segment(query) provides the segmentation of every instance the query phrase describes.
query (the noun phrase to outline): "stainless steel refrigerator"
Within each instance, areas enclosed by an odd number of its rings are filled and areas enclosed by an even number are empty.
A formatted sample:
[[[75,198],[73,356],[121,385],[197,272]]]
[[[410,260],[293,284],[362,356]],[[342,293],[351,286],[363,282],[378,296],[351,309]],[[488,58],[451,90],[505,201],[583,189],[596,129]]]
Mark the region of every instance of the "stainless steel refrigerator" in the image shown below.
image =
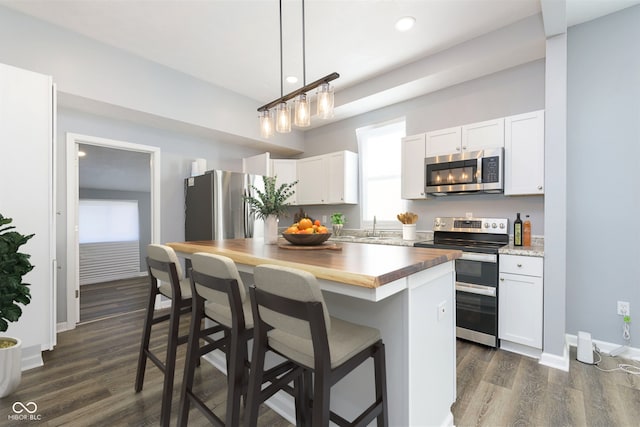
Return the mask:
[[[253,193],[252,185],[258,188],[263,188],[262,176],[225,171],[211,170],[202,175],[185,179],[185,241],[214,240],[240,238],[261,237],[263,232],[262,220],[258,220],[250,210],[244,199],[245,195]]]

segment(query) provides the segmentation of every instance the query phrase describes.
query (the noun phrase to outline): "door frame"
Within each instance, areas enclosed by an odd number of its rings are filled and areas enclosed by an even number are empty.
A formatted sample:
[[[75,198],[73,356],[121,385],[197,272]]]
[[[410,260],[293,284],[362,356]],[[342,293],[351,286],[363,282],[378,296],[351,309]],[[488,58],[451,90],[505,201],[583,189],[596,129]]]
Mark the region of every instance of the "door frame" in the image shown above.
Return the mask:
[[[78,150],[79,144],[91,145],[128,151],[146,153],[150,154],[150,163],[151,185],[150,191],[151,207],[151,243],[160,243],[160,194],[161,170],[160,163],[161,151],[159,147],[145,145],[73,133],[67,133],[66,137],[67,213],[66,247],[67,269],[66,273],[67,305],[67,321],[66,329],[73,329],[80,320],[79,297],[79,256],[78,221],[79,189],[79,173]]]

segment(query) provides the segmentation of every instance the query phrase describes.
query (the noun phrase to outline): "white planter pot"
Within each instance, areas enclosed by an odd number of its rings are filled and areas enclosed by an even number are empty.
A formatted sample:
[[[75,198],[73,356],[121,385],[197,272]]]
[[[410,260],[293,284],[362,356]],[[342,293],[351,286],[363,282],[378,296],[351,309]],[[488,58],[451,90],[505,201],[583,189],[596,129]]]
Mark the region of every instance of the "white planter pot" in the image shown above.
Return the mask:
[[[333,234],[337,237],[341,235],[343,227],[343,224],[333,224],[332,226],[333,230]]]
[[[21,351],[22,345],[21,340],[16,338],[4,337],[0,337],[0,340],[8,340],[16,343],[14,346],[6,348],[0,348],[0,398],[10,395],[18,386],[21,380]]]
[[[278,240],[278,217],[275,215],[270,215],[265,218],[264,223],[264,240],[265,244],[276,244]]]

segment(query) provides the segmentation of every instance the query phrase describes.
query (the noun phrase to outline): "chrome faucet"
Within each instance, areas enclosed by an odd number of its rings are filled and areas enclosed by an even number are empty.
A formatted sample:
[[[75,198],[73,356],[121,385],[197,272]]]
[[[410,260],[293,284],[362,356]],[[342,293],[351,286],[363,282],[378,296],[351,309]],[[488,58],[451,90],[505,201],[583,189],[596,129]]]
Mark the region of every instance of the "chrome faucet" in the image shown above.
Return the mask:
[[[376,217],[374,214],[373,220],[373,224],[372,237],[375,237],[376,235]]]

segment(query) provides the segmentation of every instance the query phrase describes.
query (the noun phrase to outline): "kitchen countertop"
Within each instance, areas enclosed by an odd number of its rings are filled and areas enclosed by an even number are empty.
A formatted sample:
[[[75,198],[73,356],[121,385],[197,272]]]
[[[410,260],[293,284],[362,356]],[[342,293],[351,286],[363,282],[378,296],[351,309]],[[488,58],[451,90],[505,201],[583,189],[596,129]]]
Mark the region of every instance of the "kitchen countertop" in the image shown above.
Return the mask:
[[[499,250],[499,254],[508,255],[533,256],[531,257],[544,257],[544,247],[543,242],[537,241],[534,240],[532,246],[514,246],[511,241],[508,245],[500,249]]]
[[[336,243],[342,250],[303,250],[285,249],[278,246],[264,244],[262,239],[231,239],[231,240],[166,243],[176,251],[184,253],[207,252],[226,256],[238,263],[253,266],[267,263],[299,268],[310,272],[320,279],[369,288],[376,288],[399,279],[461,257],[461,251],[424,248],[417,248],[404,246],[342,242]],[[287,244],[284,239],[280,238],[279,243]]]
[[[382,245],[405,246],[411,246],[420,241],[433,241],[433,234],[425,234],[416,240],[403,240],[401,235],[397,234],[385,234],[381,237],[368,237],[355,234],[338,236],[332,236],[329,241],[343,242],[368,243]],[[544,237],[533,236],[531,246],[514,246],[512,241],[506,246],[499,250],[499,254],[544,257]]]

